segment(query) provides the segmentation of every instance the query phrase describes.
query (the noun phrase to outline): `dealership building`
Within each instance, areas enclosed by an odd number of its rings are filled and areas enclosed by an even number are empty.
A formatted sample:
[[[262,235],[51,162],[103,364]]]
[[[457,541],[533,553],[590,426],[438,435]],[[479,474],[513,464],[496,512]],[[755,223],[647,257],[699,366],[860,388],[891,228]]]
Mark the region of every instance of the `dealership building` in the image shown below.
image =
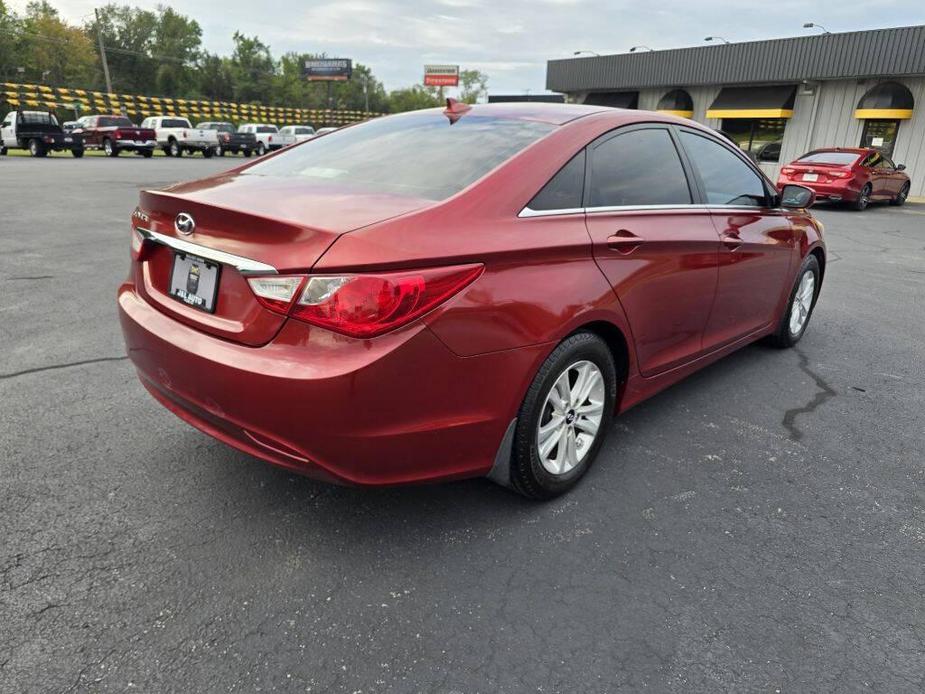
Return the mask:
[[[695,47],[547,61],[547,90],[563,93],[573,102],[666,112],[689,118],[725,133],[749,154],[774,181],[782,165],[817,147],[876,147],[897,164],[904,164],[912,180],[911,197],[925,197],[925,25],[918,26]]]

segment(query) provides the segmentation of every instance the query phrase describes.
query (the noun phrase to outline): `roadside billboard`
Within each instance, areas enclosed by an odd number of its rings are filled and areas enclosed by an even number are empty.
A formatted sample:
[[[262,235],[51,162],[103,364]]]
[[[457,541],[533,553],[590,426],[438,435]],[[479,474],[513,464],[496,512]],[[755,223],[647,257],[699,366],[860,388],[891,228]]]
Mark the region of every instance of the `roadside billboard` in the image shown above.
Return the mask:
[[[424,65],[424,86],[451,87],[456,87],[459,83],[459,65]]]
[[[319,59],[306,59],[302,68],[302,75],[309,81],[345,81],[349,80],[352,74],[352,59],[330,58],[323,58]]]

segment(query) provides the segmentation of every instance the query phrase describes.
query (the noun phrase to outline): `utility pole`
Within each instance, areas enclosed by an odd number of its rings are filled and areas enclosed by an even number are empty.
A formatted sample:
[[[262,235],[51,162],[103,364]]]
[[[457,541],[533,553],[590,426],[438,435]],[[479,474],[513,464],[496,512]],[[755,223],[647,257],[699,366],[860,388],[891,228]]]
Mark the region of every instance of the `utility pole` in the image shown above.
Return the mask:
[[[98,9],[94,9],[96,20],[99,46],[102,66],[103,68],[107,92],[107,94],[112,93],[112,88],[108,64],[102,32]]]

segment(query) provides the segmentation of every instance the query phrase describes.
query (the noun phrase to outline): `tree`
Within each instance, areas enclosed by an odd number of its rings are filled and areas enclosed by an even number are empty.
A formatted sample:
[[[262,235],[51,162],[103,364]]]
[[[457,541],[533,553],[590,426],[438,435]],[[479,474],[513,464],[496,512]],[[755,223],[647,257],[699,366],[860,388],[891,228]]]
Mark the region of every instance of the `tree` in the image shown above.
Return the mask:
[[[20,56],[27,70],[26,78],[56,84],[86,84],[92,80],[97,64],[97,58],[92,42],[82,29],[70,26],[61,20],[56,10],[47,1],[31,2],[27,5],[25,18],[21,22]]]
[[[20,18],[9,9],[4,2],[0,0],[0,81],[18,81],[17,69],[20,65],[20,53],[18,44],[20,40]]]
[[[236,99],[242,102],[254,101],[269,104],[273,93],[273,78],[276,73],[275,66],[269,47],[256,37],[248,37],[236,31],[233,37],[235,46],[231,58],[231,68],[234,79],[234,88]]]
[[[107,58],[114,92],[145,93],[150,91],[155,82],[157,63],[151,56],[155,33],[158,26],[158,16],[153,12],[130,7],[108,4],[98,10],[99,20],[95,19],[85,25],[85,30],[92,42],[97,40],[98,33],[102,31],[103,41],[107,48]],[[101,72],[96,86],[103,87]]]
[[[229,59],[204,52],[200,59],[197,72],[198,77],[197,94],[213,101],[232,101],[234,97],[234,80],[232,68]]]
[[[441,101],[436,90],[432,88],[423,87],[422,85],[414,85],[411,87],[402,89],[394,90],[389,93],[388,110],[393,113],[435,107],[441,105]]]
[[[487,97],[487,91],[488,76],[478,70],[462,70],[459,75],[460,87],[460,100],[466,103],[475,104],[481,97]]]
[[[153,44],[151,49],[154,59],[159,63],[155,79],[156,89],[159,94],[170,96],[177,96],[188,93],[194,84],[190,67],[198,60],[201,43],[202,30],[197,22],[178,13],[169,7],[159,6],[158,24],[155,31]]]

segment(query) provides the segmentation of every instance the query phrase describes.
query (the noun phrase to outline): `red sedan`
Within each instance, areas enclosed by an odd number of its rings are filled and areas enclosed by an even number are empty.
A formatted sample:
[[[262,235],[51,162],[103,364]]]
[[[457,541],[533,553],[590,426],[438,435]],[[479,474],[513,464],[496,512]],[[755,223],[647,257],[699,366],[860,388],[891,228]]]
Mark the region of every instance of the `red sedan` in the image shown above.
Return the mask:
[[[904,205],[910,190],[910,180],[903,165],[897,165],[887,156],[875,149],[865,148],[854,149],[832,148],[811,151],[782,168],[778,181],[778,186],[796,183],[811,188],[819,199],[848,203],[856,210],[863,211],[873,201],[887,201],[895,205]]]
[[[546,498],[568,490],[589,469],[615,416],[704,366],[762,337],[787,347],[802,338],[819,292],[827,260],[820,225],[807,211],[813,192],[796,185],[779,192],[735,146],[692,122],[661,114],[574,105],[512,104],[450,107],[386,117],[342,129],[217,176],[158,191],[145,191],[133,216],[131,273],[117,295],[127,350],[146,389],[169,410],[206,433],[266,461],[327,480],[368,485],[419,482],[486,475],[533,498]]]

